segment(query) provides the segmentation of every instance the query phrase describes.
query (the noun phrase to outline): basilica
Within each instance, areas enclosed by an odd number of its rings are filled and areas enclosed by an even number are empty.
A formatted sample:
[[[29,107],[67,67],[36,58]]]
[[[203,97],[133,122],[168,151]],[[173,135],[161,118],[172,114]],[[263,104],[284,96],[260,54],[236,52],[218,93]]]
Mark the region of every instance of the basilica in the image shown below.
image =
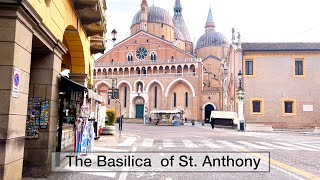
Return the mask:
[[[240,33],[236,33],[234,29],[230,30],[230,39],[216,31],[216,25],[213,18],[211,9],[208,9],[208,16],[203,18],[204,25],[203,34],[194,45],[183,17],[183,7],[180,0],[175,0],[173,18],[165,9],[153,5],[149,6],[146,0],[142,0],[139,11],[133,16],[130,30],[132,35],[117,44],[100,58],[95,61],[94,74],[94,82],[96,90],[106,99],[107,108],[115,109],[127,119],[141,119],[154,110],[184,110],[184,118],[202,121],[209,119],[211,111],[230,111],[237,112],[237,90],[239,82],[239,71],[243,72],[243,83],[246,94],[244,102],[244,114],[248,123],[260,123],[276,127],[302,127],[313,128],[320,124],[318,119],[308,117],[316,117],[319,112],[316,108],[320,102],[315,99],[307,99],[303,98],[304,93],[310,93],[310,96],[316,96],[320,89],[313,83],[311,74],[318,72],[313,69],[307,69],[314,63],[319,64],[320,48],[320,43],[242,43]],[[116,82],[116,86],[119,91],[119,102],[112,100],[108,97],[108,92],[112,87],[112,80]],[[307,85],[313,90],[308,92],[300,88]],[[282,64],[282,70],[271,65],[275,63]],[[306,77],[306,71],[309,71],[310,75]]]

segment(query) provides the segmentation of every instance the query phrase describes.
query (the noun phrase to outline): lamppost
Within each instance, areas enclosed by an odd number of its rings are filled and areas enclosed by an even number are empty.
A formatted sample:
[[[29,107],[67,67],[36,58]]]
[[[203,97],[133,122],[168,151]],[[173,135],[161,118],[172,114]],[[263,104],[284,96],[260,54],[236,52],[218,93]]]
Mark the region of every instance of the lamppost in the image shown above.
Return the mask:
[[[117,31],[114,29],[111,31],[112,39],[107,39],[104,41],[108,42],[106,41],[111,40],[113,42],[117,41],[116,40]]]
[[[228,93],[227,95],[228,91],[228,71],[227,62],[227,58],[222,58],[221,65],[223,67],[221,67],[223,74],[222,84],[223,94],[222,93],[223,101],[222,99],[223,103],[223,111],[228,111]]]
[[[243,87],[243,75],[240,69],[238,74],[239,82],[239,86],[237,90],[238,102],[238,119],[239,121],[238,126],[238,130],[243,131],[245,131],[245,125],[246,127],[243,111],[245,110],[243,109],[244,103],[244,99],[245,91]]]
[[[120,106],[119,127],[119,137],[121,137],[122,125],[122,121],[121,106],[122,106],[120,100],[118,99],[119,97],[119,90],[117,88],[117,79],[115,78],[111,78],[112,82],[112,93],[111,91],[108,95],[109,99],[113,99],[117,102],[118,102]],[[116,110],[116,105],[115,107],[115,112]]]

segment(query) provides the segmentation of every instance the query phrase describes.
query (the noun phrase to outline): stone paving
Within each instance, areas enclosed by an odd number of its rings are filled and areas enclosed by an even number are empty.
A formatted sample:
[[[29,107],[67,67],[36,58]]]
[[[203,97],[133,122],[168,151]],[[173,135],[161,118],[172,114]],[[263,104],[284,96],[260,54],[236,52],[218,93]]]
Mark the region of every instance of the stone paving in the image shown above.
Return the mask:
[[[61,179],[117,179],[122,180],[126,179],[130,180],[141,179],[162,179],[166,180],[209,179],[276,179],[320,179],[320,139],[318,135],[312,134],[307,135],[294,133],[250,132],[239,132],[234,129],[229,129],[217,128],[212,130],[209,125],[201,126],[201,123],[194,126],[188,125],[175,127],[173,126],[157,126],[130,124],[124,124],[121,138],[118,134],[114,136],[102,136],[99,140],[95,142],[95,151],[112,151],[119,150],[130,151],[134,150],[138,152],[140,151],[165,152],[177,151],[198,152],[207,152],[212,151],[216,152],[229,151],[241,152],[246,153],[246,151],[255,151],[260,152],[265,151],[270,152],[271,161],[270,172],[235,173],[207,172],[198,173],[192,172],[171,172],[167,173],[155,172],[82,172],[58,173],[53,173],[47,178],[56,180]]]

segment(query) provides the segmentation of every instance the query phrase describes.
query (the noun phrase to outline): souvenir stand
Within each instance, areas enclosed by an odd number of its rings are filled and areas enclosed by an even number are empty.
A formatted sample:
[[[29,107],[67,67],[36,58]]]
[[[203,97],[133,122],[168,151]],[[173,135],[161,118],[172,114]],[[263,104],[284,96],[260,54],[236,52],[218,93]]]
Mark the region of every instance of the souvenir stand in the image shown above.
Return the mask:
[[[89,152],[92,150],[94,138],[93,122],[89,122],[89,117],[91,110],[87,95],[88,95],[88,89],[66,77],[61,76],[60,88],[59,97],[59,118],[57,143],[57,152],[65,151],[72,152]]]
[[[155,122],[155,125],[176,125],[174,126],[180,125],[183,121],[183,114],[184,114],[183,110],[155,110],[150,112],[151,116],[153,122]]]

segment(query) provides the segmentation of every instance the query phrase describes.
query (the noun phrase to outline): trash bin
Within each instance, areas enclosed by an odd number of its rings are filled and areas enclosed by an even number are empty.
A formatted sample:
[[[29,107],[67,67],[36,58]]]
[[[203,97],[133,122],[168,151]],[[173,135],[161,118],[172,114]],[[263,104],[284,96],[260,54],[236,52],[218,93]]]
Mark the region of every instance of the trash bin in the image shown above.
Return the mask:
[[[244,121],[242,120],[240,120],[240,131],[244,131]]]

